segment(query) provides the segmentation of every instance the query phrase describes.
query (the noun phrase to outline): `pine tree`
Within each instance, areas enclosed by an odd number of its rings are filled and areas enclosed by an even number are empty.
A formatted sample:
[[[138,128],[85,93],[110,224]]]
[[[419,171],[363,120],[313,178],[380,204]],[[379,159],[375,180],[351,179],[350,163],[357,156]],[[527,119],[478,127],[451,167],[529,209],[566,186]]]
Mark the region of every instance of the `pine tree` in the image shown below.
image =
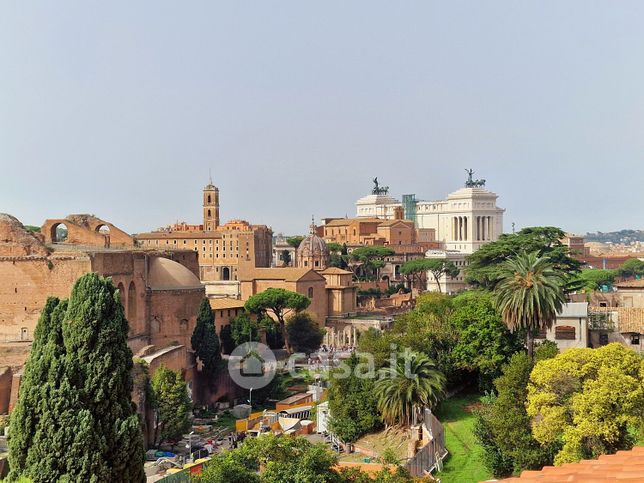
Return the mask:
[[[219,339],[215,330],[215,318],[208,299],[204,298],[200,305],[195,329],[191,338],[191,345],[197,356],[202,362],[204,371],[207,375],[214,375],[219,365],[221,359]]]

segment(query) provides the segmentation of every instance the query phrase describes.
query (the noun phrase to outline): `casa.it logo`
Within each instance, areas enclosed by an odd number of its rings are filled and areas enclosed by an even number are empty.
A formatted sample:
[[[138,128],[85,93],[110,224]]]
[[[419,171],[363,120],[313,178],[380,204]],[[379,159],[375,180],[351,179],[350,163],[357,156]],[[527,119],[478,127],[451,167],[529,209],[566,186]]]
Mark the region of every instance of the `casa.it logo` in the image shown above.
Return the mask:
[[[228,370],[232,380],[239,386],[248,389],[259,389],[268,385],[273,379],[275,375],[277,367],[277,361],[271,349],[267,346],[261,343],[255,342],[247,342],[236,347],[230,355],[228,363]]]

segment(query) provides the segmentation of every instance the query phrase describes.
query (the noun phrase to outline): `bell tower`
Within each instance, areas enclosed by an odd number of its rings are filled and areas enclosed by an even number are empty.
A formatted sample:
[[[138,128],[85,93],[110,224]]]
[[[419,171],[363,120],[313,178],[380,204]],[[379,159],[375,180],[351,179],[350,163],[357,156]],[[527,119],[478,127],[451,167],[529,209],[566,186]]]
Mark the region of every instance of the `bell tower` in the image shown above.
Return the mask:
[[[212,184],[212,179],[209,183],[203,190],[203,225],[205,231],[213,231],[217,229],[220,223],[219,212],[219,189]]]

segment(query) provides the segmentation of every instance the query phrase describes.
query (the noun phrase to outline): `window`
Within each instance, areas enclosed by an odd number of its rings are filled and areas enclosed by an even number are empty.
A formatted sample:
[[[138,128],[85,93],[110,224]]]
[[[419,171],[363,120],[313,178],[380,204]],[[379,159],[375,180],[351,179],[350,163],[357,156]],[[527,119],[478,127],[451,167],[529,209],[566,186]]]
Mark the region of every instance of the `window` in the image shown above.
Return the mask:
[[[631,337],[631,345],[639,345],[640,343],[640,334],[632,334]]]
[[[559,326],[555,328],[555,340],[576,340],[576,334],[575,327],[569,326]]]
[[[314,292],[313,287],[309,287],[308,290],[308,297],[312,299],[313,298],[313,294]]]

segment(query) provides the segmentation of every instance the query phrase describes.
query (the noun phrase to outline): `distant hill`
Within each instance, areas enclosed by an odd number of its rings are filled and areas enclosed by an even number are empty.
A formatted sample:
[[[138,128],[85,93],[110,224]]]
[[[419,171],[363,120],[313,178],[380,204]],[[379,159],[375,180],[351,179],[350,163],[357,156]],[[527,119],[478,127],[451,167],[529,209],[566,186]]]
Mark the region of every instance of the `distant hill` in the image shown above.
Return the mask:
[[[644,230],[635,230],[625,229],[620,231],[610,232],[603,232],[587,233],[585,236],[585,241],[590,242],[597,242],[621,244],[628,244],[637,241],[644,242]]]

